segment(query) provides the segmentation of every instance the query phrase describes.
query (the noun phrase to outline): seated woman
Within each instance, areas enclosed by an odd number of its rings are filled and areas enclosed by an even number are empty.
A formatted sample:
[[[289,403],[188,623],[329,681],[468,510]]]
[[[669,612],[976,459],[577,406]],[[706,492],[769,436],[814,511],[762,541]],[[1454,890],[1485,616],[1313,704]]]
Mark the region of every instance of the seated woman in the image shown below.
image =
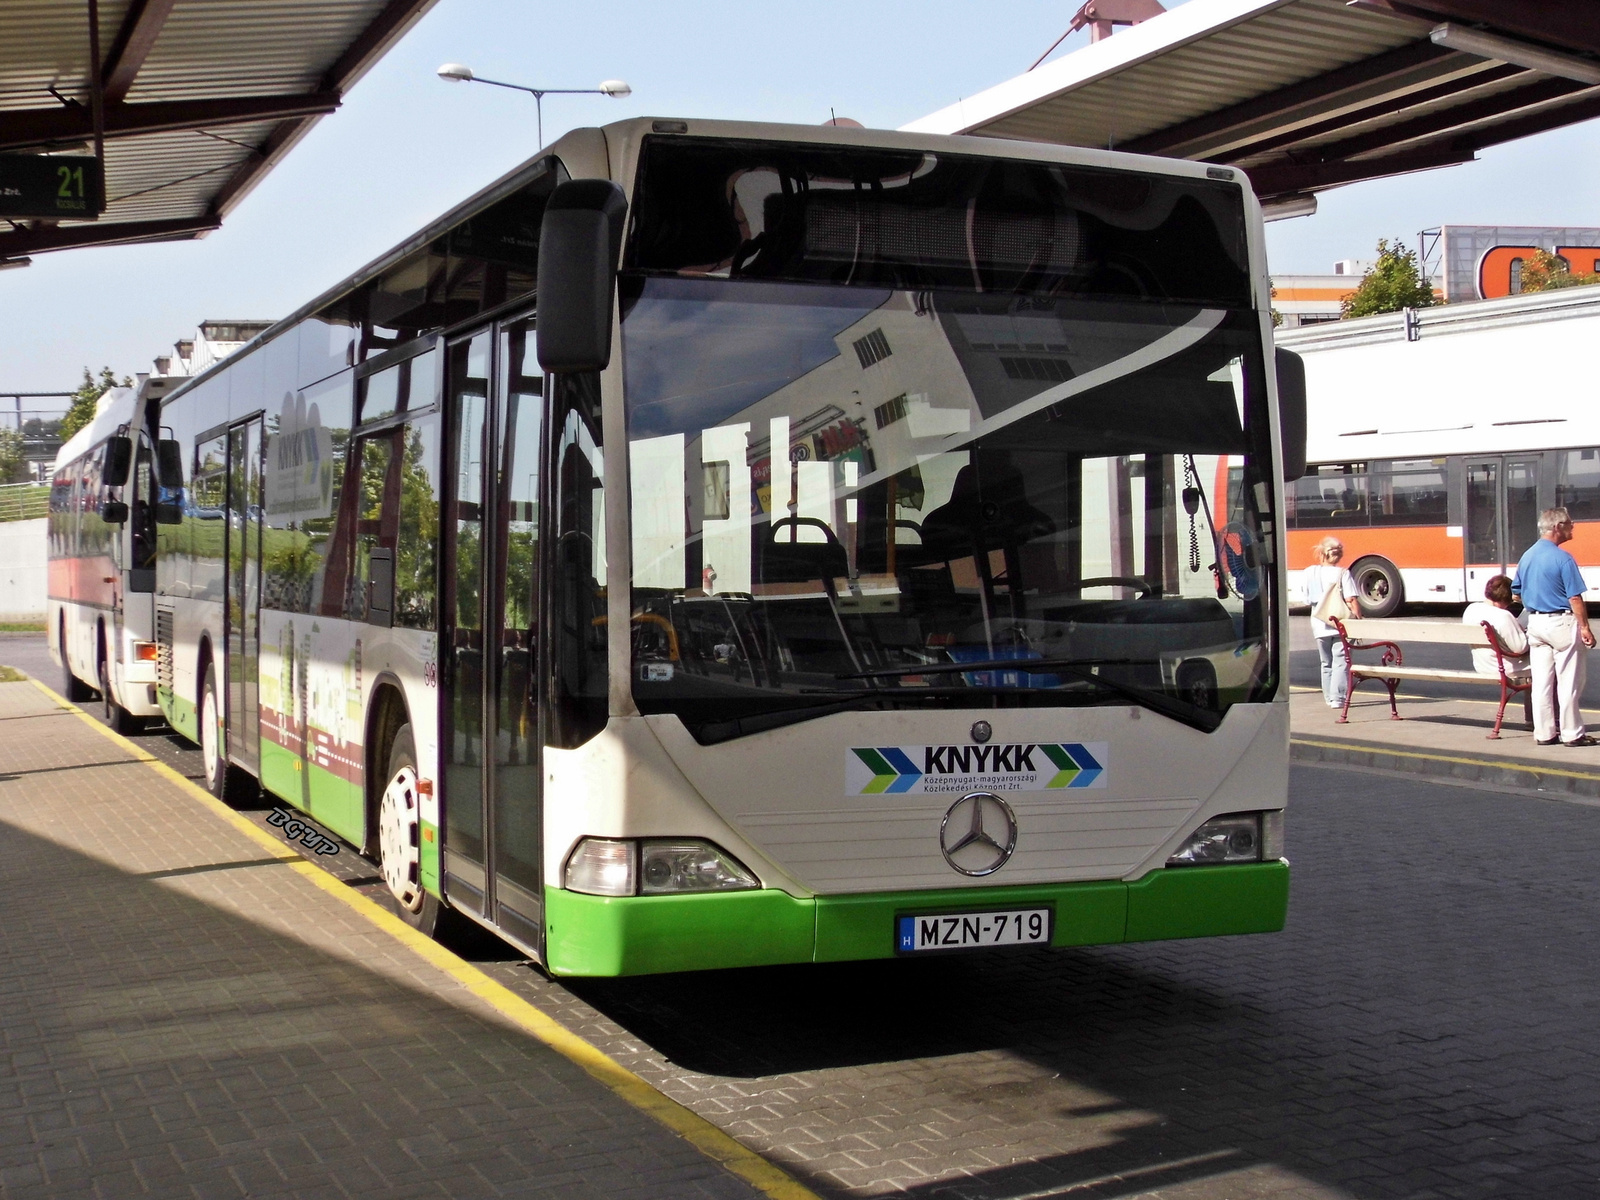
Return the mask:
[[[1485,601],[1470,604],[1463,613],[1463,623],[1470,625],[1489,624],[1506,652],[1504,663],[1507,676],[1524,680],[1530,673],[1527,636],[1524,628],[1526,613],[1519,619],[1509,611],[1512,598],[1511,579],[1504,575],[1496,575],[1485,583]],[[1473,649],[1474,669],[1480,674],[1498,676],[1499,672],[1495,653],[1491,648]]]

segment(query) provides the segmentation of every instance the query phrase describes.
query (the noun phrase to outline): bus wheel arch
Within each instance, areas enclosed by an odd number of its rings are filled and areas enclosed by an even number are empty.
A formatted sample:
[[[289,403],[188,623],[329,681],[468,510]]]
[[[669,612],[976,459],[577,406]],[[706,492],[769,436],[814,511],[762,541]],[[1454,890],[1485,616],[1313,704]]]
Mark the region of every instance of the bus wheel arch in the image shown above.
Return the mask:
[[[389,780],[388,769],[397,734],[410,726],[409,711],[400,685],[394,677],[385,672],[375,682],[369,703],[363,742],[364,816],[362,853],[376,859],[379,851],[377,819],[384,790]]]
[[[443,907],[439,899],[423,886],[421,876],[421,799],[417,761],[412,730],[408,722],[395,730],[383,778],[385,787],[379,800],[376,836],[380,869],[402,920],[426,936],[433,936],[440,923]]]
[[[101,697],[102,719],[116,733],[127,735],[141,732],[145,725],[143,718],[134,716],[118,702],[112,689],[112,669],[106,625],[103,619],[97,623],[96,653],[96,678]]]
[[[67,700],[77,704],[87,703],[93,695],[93,689],[77,677],[73,671],[67,638],[67,617],[65,605],[59,612],[58,625],[58,644],[62,665],[63,690]]]
[[[1382,618],[1393,615],[1405,601],[1404,584],[1400,570],[1390,560],[1378,555],[1367,555],[1357,560],[1350,568],[1364,617]]]

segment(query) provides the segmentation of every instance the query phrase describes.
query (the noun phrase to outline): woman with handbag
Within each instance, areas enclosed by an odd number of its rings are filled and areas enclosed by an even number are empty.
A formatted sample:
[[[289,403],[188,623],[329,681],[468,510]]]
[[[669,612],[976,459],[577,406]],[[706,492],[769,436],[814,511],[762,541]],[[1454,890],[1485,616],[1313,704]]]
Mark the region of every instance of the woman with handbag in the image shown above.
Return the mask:
[[[1345,646],[1331,620],[1335,618],[1346,620],[1360,616],[1355,582],[1349,570],[1341,565],[1344,547],[1336,537],[1328,536],[1321,539],[1314,548],[1315,562],[1304,571],[1302,578],[1302,598],[1312,607],[1311,626],[1318,652],[1321,670],[1321,683],[1325,701],[1330,708],[1340,709],[1344,707],[1348,682],[1348,660]]]

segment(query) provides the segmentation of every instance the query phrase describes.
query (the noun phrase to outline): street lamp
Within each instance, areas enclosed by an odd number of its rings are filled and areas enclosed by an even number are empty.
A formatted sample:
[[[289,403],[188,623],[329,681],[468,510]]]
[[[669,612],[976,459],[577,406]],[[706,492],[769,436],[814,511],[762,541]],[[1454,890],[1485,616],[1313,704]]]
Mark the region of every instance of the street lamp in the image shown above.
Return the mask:
[[[478,82],[527,92],[535,96],[539,145],[543,147],[542,126],[542,97],[547,94],[602,94],[618,99],[631,95],[631,86],[621,80],[605,80],[595,89],[562,89],[536,88],[499,81],[476,76],[470,67],[457,63],[446,63],[437,69],[438,77],[451,82]]]

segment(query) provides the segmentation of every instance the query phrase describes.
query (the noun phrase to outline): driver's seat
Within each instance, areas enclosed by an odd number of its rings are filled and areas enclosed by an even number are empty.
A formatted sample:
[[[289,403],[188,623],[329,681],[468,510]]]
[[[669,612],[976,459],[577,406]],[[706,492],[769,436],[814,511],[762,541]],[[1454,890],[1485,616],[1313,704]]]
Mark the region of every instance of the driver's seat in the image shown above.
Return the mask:
[[[1016,546],[1055,531],[1055,524],[1051,517],[1028,501],[1021,473],[1004,457],[985,459],[980,477],[978,464],[969,463],[958,471],[949,501],[931,512],[922,522],[923,541],[963,554],[973,552],[975,542],[982,549]]]

